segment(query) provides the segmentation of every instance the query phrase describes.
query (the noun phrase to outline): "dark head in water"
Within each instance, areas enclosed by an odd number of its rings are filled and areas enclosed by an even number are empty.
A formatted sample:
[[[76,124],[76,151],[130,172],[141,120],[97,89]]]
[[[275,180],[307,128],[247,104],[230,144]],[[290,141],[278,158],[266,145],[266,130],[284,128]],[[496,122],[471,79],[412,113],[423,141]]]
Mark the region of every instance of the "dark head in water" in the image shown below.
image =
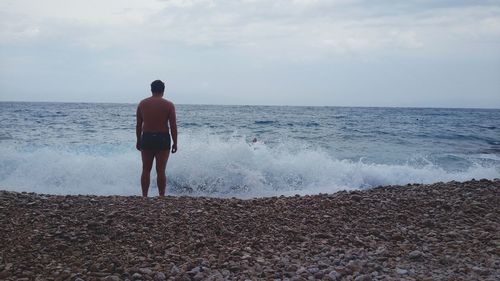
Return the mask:
[[[156,95],[163,96],[164,91],[165,87],[165,84],[160,80],[156,80],[151,83],[151,91],[153,95]]]

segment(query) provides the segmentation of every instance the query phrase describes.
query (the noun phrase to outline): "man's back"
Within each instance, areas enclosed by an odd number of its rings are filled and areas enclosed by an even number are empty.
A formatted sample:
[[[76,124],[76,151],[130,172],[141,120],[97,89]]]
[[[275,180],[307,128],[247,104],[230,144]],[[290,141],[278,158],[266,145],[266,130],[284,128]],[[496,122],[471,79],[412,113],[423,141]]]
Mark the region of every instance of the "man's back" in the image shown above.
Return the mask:
[[[160,80],[156,80],[151,83],[151,88],[152,96],[141,101],[137,107],[136,140],[136,148],[140,151],[143,165],[143,170],[141,176],[141,181],[142,195],[147,198],[150,182],[150,174],[154,160],[156,160],[157,181],[159,196],[164,196],[166,189],[166,167],[170,152],[176,153],[177,149],[177,131],[175,107],[172,102],[162,98],[164,94],[165,84]],[[169,126],[171,134],[169,134]]]
[[[138,107],[138,113],[142,118],[143,123],[142,132],[168,132],[168,124],[169,118],[173,111],[173,103],[162,98],[153,96],[145,99],[141,101]]]

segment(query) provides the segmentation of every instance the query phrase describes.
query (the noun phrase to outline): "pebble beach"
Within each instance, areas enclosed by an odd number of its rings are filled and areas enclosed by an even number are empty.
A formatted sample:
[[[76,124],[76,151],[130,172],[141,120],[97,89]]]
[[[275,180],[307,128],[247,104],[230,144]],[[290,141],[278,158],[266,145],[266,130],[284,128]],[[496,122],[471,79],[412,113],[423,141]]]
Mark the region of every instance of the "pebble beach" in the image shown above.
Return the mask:
[[[304,196],[239,199],[175,196],[144,198],[131,196],[62,196],[0,191],[0,280],[266,280],[500,280],[500,180],[473,180],[466,182],[451,182],[426,185],[386,186],[363,190]]]

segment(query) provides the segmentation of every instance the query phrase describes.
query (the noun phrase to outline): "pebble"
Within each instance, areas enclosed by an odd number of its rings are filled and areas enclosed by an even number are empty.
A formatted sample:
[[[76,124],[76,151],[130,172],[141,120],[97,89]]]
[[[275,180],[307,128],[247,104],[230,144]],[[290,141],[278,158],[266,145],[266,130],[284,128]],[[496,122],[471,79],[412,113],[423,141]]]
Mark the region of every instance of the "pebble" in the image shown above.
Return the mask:
[[[114,275],[110,275],[110,276],[105,277],[104,281],[120,281],[120,278],[118,276]]]
[[[409,258],[413,260],[421,260],[423,257],[423,253],[417,250],[415,250],[409,253]]]
[[[336,271],[334,270],[333,270],[328,273],[328,277],[332,280],[335,280],[340,279],[340,278],[342,275]]]
[[[399,268],[396,268],[396,270],[397,274],[401,275],[405,275],[408,274],[408,270]]]
[[[310,267],[312,268],[308,268],[307,271],[311,274],[313,275],[317,273],[318,271],[319,273],[319,268],[317,267]]]
[[[192,278],[194,280],[203,280],[205,276],[204,275],[202,272],[199,272],[195,274]]]
[[[135,280],[140,280],[144,277],[139,273],[135,273],[132,275],[132,279]]]
[[[0,224],[2,228],[0,271],[0,280],[18,280],[24,278],[39,281],[47,279],[80,281],[101,279],[106,281],[127,280],[275,280],[398,280],[405,279],[428,280],[496,280],[500,273],[497,251],[500,244],[495,238],[497,233],[496,214],[500,213],[500,180],[440,183],[424,185],[388,186],[350,192],[342,191],[332,194],[248,199],[195,197],[175,197],[143,199],[135,196],[65,196],[43,195],[43,200],[37,194],[0,191]]]
[[[153,273],[153,271],[149,268],[140,268],[139,271],[141,274],[148,275],[152,275]]]
[[[166,275],[162,272],[157,272],[154,276],[154,281],[165,281],[166,279]]]
[[[4,270],[0,272],[0,278],[7,278],[11,276],[11,274],[9,270]]]
[[[486,268],[478,266],[474,266],[473,268],[472,266],[472,270],[477,273],[481,275],[487,275],[489,274],[489,270]]]
[[[354,280],[357,281],[371,281],[372,279],[372,277],[370,275],[366,274],[362,275],[360,275],[355,278]]]
[[[180,272],[179,268],[178,267],[174,265],[174,267],[173,265],[170,271],[170,274],[174,276],[178,275]]]

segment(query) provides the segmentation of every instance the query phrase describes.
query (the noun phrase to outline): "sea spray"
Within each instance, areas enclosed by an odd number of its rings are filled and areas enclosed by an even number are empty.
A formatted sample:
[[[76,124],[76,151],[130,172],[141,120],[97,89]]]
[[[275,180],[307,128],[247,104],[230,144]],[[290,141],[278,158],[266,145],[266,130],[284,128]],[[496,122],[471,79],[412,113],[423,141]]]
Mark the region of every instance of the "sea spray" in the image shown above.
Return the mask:
[[[418,183],[486,178],[500,178],[500,127],[500,110],[466,109],[312,107],[176,105],[179,133],[179,152],[170,156],[167,170],[169,194],[250,197],[320,193],[348,189],[362,189],[380,185]],[[57,194],[139,195],[140,190],[141,158],[135,147],[135,104],[23,103],[0,102],[0,189]],[[155,173],[153,168],[150,194],[156,194]]]
[[[365,188],[381,185],[416,183],[427,183],[456,180],[461,181],[473,178],[494,178],[498,176],[497,167],[487,167],[476,164],[464,171],[448,171],[431,163],[424,166],[368,163],[343,159],[337,159],[321,149],[298,148],[296,143],[287,144],[271,147],[262,142],[248,143],[245,137],[224,139],[214,135],[197,138],[188,135],[180,136],[179,152],[170,156],[167,169],[168,185],[167,190],[169,194],[201,196],[240,197],[244,198],[280,195],[331,193],[339,190]],[[138,195],[140,190],[140,177],[141,167],[140,152],[136,151],[132,144],[111,150],[83,147],[79,149],[42,147],[38,149],[28,149],[21,147],[0,147],[0,185],[3,189],[21,191],[56,194]],[[155,194],[155,172],[153,168],[151,186],[153,190],[150,194]]]

